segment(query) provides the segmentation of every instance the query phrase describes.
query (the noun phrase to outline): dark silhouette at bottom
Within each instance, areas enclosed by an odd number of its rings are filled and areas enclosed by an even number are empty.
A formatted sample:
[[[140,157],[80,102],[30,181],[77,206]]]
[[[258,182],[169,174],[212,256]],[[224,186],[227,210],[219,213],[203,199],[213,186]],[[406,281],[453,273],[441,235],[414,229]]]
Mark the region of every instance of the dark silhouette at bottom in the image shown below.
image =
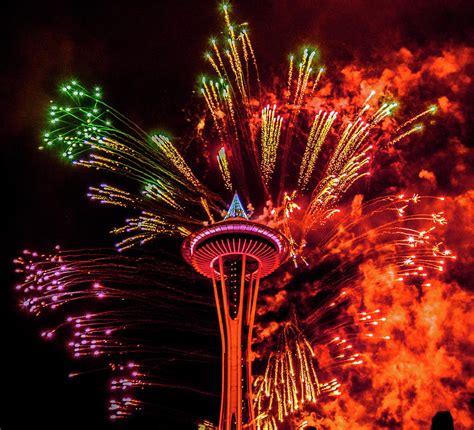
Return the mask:
[[[454,430],[454,423],[452,415],[449,411],[438,411],[432,418],[431,430]],[[308,426],[303,429],[306,430],[317,430],[316,427]]]
[[[453,418],[450,412],[448,411],[439,411],[433,416],[432,421],[431,430],[454,430],[454,425]]]

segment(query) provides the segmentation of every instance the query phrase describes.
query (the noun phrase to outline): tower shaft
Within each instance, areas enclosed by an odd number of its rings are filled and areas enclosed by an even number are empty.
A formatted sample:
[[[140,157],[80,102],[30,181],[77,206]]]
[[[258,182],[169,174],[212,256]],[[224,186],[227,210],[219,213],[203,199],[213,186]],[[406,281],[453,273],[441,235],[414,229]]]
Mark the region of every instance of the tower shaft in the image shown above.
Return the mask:
[[[245,254],[232,254],[218,257],[215,263],[215,270],[213,278],[213,285],[222,343],[222,372],[221,409],[219,423],[219,430],[241,430],[244,423],[248,429],[254,429],[253,420],[251,358],[251,351],[252,331],[260,278],[260,263]]]
[[[249,220],[236,194],[225,220],[208,226],[189,235],[182,244],[182,256],[201,274],[212,279],[221,337],[222,349],[222,374],[221,409],[219,423],[219,430],[255,430],[256,425],[253,409],[252,394],[253,390],[251,365],[252,361],[251,343],[260,279],[272,273],[289,257],[289,242],[281,233],[267,226]]]

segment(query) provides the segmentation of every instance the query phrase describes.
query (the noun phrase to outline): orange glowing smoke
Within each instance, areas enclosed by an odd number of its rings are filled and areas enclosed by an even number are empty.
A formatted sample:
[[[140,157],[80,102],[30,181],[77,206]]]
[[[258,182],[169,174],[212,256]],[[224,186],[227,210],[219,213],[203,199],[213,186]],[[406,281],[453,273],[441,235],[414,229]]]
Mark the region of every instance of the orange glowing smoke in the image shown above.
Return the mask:
[[[365,365],[354,370],[347,389],[337,401],[324,405],[324,419],[316,419],[315,423],[322,425],[328,429],[354,429],[393,428],[414,429],[428,428],[432,416],[439,410],[450,409],[458,428],[471,428],[473,423],[468,404],[470,394],[474,389],[473,365],[474,323],[472,316],[473,298],[456,283],[447,283],[435,280],[422,293],[413,286],[396,282],[389,272],[376,270],[369,262],[360,267],[364,275],[363,287],[365,304],[370,307],[380,307],[387,319],[382,331],[390,336],[390,341],[377,345],[369,345],[364,357]]]
[[[413,52],[405,48],[385,55],[382,67],[366,69],[353,65],[341,67],[342,83],[338,86],[335,79],[323,80],[313,107],[343,111],[353,105],[360,105],[371,90],[393,97],[403,106],[418,106],[431,100],[437,102],[440,111],[424,134],[399,147],[389,148],[386,157],[376,163],[368,188],[369,193],[381,195],[393,192],[417,192],[434,195],[446,195],[442,209],[448,219],[444,234],[448,247],[454,250],[458,260],[446,263],[446,269],[426,279],[426,288],[397,281],[391,266],[383,268],[366,259],[359,266],[360,277],[349,313],[354,316],[363,309],[379,309],[387,321],[378,328],[372,341],[358,344],[365,365],[339,370],[342,384],[341,394],[337,399],[321,403],[295,419],[296,424],[306,420],[308,424],[324,430],[401,429],[408,430],[429,429],[433,415],[440,410],[450,410],[457,430],[473,429],[474,417],[471,404],[474,396],[474,301],[472,296],[474,255],[474,194],[473,151],[467,144],[473,128],[469,124],[469,112],[466,107],[472,80],[470,72],[474,65],[474,50],[468,47],[448,45],[430,52]],[[301,288],[291,273],[286,272],[286,279],[273,282],[271,294],[262,294],[260,314],[264,321],[258,329],[259,341],[272,336],[278,329],[275,314],[290,303],[311,298],[310,280]],[[328,364],[328,356],[319,345],[316,349],[320,368]],[[308,247],[309,258],[317,259],[319,250]],[[352,210],[356,218],[358,205],[355,198]],[[354,254],[363,252],[359,247],[350,250]],[[388,336],[391,340],[382,340],[382,336]]]
[[[429,94],[436,97],[440,108],[439,124],[434,126],[434,132],[446,134],[445,141],[430,142],[421,156],[413,159],[405,154],[395,165],[400,175],[400,185],[438,193],[450,193],[453,197],[445,199],[445,209],[449,222],[445,235],[449,247],[453,248],[458,256],[457,262],[450,263],[446,273],[440,273],[440,279],[429,279],[430,287],[421,289],[394,281],[389,269],[382,271],[374,268],[370,261],[363,264],[362,301],[367,308],[379,308],[388,319],[381,330],[391,337],[390,341],[377,344],[368,344],[364,355],[365,365],[352,372],[345,390],[337,402],[325,403],[322,416],[318,418],[313,414],[313,423],[328,429],[428,429],[433,415],[440,410],[451,410],[456,429],[472,429],[474,424],[471,402],[474,391],[474,320],[472,288],[474,251],[474,184],[472,168],[468,167],[473,155],[466,143],[470,133],[465,124],[468,116],[464,104],[472,79],[467,71],[473,68],[473,49],[464,47],[446,47],[436,54],[425,56],[402,48],[399,52],[386,56],[387,66],[376,79],[365,78],[355,67],[347,67],[343,72],[351,84],[345,90],[360,89],[367,85],[391,92],[397,97],[418,96],[421,89],[429,88]]]

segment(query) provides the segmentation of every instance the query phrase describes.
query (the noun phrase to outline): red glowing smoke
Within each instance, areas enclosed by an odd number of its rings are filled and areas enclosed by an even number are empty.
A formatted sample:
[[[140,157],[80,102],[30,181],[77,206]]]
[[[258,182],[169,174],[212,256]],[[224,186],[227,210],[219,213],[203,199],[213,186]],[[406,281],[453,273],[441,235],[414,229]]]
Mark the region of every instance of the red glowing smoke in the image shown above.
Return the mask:
[[[380,63],[367,68],[353,64],[340,67],[338,72],[328,71],[330,78],[325,81],[312,102],[313,110],[326,109],[350,112],[353,106],[360,106],[372,90],[400,103],[401,115],[410,114],[432,103],[438,104],[439,111],[423,133],[387,150],[374,164],[371,182],[366,184],[368,196],[399,192],[446,196],[441,209],[449,220],[443,232],[448,248],[454,249],[457,259],[446,263],[446,269],[427,280],[429,286],[423,287],[397,281],[390,266],[380,267],[367,258],[358,268],[360,276],[352,294],[352,304],[347,310],[354,318],[361,309],[380,309],[387,320],[378,330],[382,336],[390,336],[390,340],[364,342],[359,344],[365,365],[339,371],[343,379],[342,395],[337,400],[324,402],[301,418],[323,429],[354,429],[395,428],[412,429],[429,428],[432,416],[439,410],[451,410],[457,429],[470,429],[474,424],[470,403],[474,392],[473,362],[474,332],[472,285],[474,214],[474,178],[472,170],[473,152],[466,142],[473,129],[468,120],[472,113],[466,108],[471,86],[474,50],[465,46],[448,45],[428,52],[421,50],[415,52],[405,48],[386,53]],[[261,324],[257,331],[260,342],[278,330],[278,312],[290,303],[300,304],[302,311],[320,286],[307,279],[301,285],[295,286],[296,279],[287,271],[285,279],[273,280],[268,293],[263,292],[260,306]],[[317,347],[320,367],[324,367],[329,359],[323,348]],[[308,248],[309,259],[317,260],[320,250]],[[359,247],[348,251],[354,257],[363,252]],[[353,201],[353,215],[357,217],[357,200]],[[365,247],[376,247],[369,236]],[[334,254],[341,252],[335,243]]]

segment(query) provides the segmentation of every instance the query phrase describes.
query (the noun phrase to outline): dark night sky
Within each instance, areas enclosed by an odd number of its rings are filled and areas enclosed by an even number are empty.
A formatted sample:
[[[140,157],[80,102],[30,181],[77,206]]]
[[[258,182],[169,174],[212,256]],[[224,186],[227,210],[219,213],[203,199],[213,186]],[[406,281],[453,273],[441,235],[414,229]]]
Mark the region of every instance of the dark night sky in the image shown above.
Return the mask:
[[[36,149],[44,111],[49,99],[54,96],[57,83],[66,78],[77,77],[83,82],[101,85],[112,104],[147,129],[163,128],[178,136],[184,123],[182,110],[189,101],[196,77],[205,67],[202,60],[207,38],[220,28],[216,3],[212,0],[195,1],[115,2],[38,2],[32,5],[16,1],[3,13],[1,78],[2,122],[1,130],[4,216],[3,232],[7,239],[2,248],[2,264],[1,315],[7,320],[3,323],[0,425],[1,430],[103,428],[188,428],[181,424],[157,424],[146,418],[123,425],[113,425],[105,418],[105,381],[94,375],[70,381],[65,375],[73,368],[69,358],[59,344],[46,344],[39,339],[34,321],[24,317],[17,309],[12,290],[14,283],[11,261],[24,247],[46,249],[60,242],[65,248],[111,244],[106,233],[116,220],[111,212],[95,206],[85,199],[85,190],[90,182],[85,173],[62,164],[52,153],[40,152]],[[387,49],[396,49],[401,46],[422,47],[450,40],[467,43],[472,40],[470,1],[423,1],[397,0],[389,2],[372,1],[314,0],[234,1],[237,19],[249,22],[260,63],[270,69],[284,62],[288,52],[303,43],[311,42],[320,47],[326,66],[332,62],[369,61]],[[198,413],[200,407],[215,408],[211,412],[203,410],[201,416],[216,415],[217,400],[207,400],[182,409]],[[177,410],[183,406],[176,401]]]

